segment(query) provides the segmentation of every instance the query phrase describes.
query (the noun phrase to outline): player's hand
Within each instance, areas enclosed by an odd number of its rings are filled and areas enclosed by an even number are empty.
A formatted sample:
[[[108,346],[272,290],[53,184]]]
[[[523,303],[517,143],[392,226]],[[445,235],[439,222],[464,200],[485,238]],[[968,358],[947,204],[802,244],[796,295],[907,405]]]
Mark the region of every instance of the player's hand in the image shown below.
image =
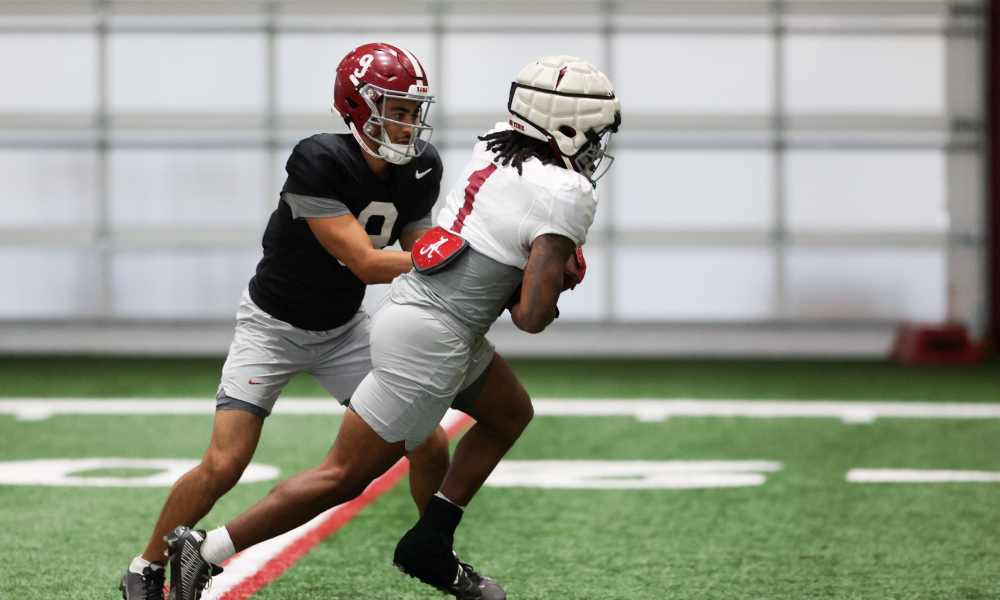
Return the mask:
[[[562,289],[564,291],[573,289],[583,280],[586,273],[586,262],[583,255],[582,248],[578,247],[567,262],[564,271],[564,277]]]

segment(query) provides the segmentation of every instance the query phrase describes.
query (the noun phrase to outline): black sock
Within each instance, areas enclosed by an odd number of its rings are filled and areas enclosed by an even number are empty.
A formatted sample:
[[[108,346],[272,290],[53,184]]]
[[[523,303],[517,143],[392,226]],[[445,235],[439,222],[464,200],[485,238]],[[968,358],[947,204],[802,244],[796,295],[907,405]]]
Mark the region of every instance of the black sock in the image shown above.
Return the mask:
[[[405,568],[406,572],[426,583],[439,587],[453,584],[459,565],[452,549],[455,531],[461,519],[463,512],[459,507],[439,497],[432,497],[423,514],[414,527],[404,535],[397,545],[394,554],[394,562]]]
[[[442,498],[434,496],[430,500],[423,514],[415,527],[426,531],[433,531],[444,535],[449,539],[453,539],[455,531],[460,522],[464,512],[461,508]]]

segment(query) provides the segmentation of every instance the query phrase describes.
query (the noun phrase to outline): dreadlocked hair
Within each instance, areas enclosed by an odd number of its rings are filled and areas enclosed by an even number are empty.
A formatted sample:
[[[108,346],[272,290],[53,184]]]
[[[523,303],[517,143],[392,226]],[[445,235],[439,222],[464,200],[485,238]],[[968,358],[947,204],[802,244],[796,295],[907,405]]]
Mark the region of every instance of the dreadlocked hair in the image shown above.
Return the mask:
[[[545,164],[565,166],[560,156],[547,141],[539,140],[512,130],[505,130],[491,133],[478,137],[479,141],[487,141],[487,150],[493,152],[497,155],[494,161],[499,161],[502,166],[512,166],[517,169],[519,175],[522,175],[522,166],[524,162],[532,158],[536,158]]]

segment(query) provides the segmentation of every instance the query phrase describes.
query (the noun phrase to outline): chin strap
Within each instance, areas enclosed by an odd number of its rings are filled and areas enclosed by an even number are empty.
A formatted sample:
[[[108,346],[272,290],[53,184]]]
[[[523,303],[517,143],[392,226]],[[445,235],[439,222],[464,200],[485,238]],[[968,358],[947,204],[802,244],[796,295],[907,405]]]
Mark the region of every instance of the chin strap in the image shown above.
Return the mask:
[[[365,152],[375,158],[397,165],[403,165],[409,162],[412,158],[400,153],[385,143],[380,144],[379,150],[377,153],[370,149],[363,139],[351,120],[348,124],[354,137]]]
[[[388,144],[381,144],[379,151],[381,158],[392,164],[399,165],[407,164],[413,158],[397,151]]]
[[[379,159],[384,160],[385,158],[379,154],[371,150],[362,138],[354,125],[353,121],[349,122],[349,127],[354,137],[363,150],[368,154],[373,157]]]

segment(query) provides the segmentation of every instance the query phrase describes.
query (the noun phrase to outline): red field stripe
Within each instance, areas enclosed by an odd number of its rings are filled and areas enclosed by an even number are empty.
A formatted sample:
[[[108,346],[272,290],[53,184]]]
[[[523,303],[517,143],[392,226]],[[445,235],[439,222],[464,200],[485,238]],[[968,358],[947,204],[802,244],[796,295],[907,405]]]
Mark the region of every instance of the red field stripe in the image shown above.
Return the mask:
[[[317,527],[305,534],[268,562],[254,575],[245,579],[221,596],[219,600],[246,600],[279,576],[320,542],[346,524],[364,508],[386,492],[392,489],[408,471],[408,460],[403,458],[388,471],[370,484],[361,496],[345,504]],[[471,424],[472,418],[464,416],[445,430],[450,440]]]

